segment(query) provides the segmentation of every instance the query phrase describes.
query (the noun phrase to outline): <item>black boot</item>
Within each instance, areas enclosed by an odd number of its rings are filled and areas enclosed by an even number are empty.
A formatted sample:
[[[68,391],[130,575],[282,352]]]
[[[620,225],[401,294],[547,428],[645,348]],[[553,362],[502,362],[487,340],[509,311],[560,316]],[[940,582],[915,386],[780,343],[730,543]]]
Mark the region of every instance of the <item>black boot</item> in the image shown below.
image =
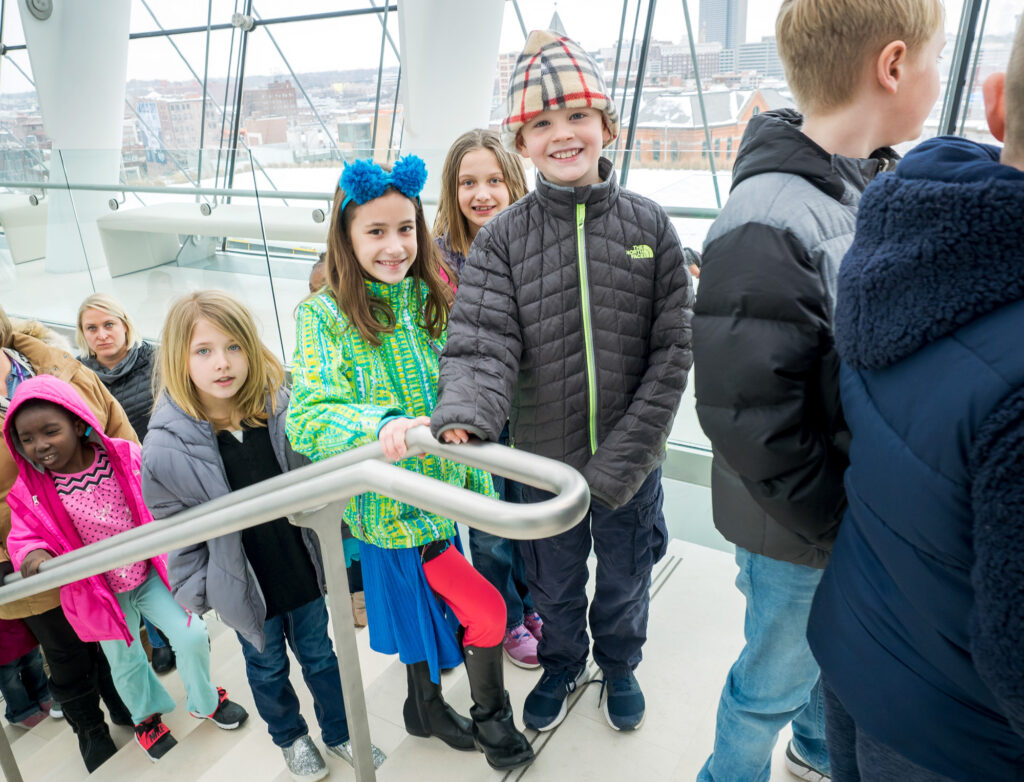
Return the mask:
[[[446,703],[442,695],[440,685],[433,682],[430,678],[429,666],[425,661],[407,665],[408,695],[403,708],[403,714],[407,732],[411,735],[421,737],[436,736],[451,747],[458,750],[475,750],[475,746],[471,721],[460,715]]]
[[[117,749],[112,740],[102,711],[99,705],[99,695],[94,689],[87,693],[61,702],[66,719],[72,727],[78,739],[80,752],[87,769],[91,773],[116,753]]]
[[[118,692],[113,681],[110,666],[105,656],[101,650],[97,650],[96,665],[98,690],[109,713],[111,721],[116,725],[134,727],[134,722],[130,712],[125,705]]]
[[[503,684],[502,645],[492,647],[478,647],[468,646],[464,648],[466,668],[474,704],[470,711],[473,722],[473,733],[476,746],[485,754],[488,764],[496,770],[507,770],[529,764],[534,758],[534,751],[528,740],[515,726],[507,692]]]

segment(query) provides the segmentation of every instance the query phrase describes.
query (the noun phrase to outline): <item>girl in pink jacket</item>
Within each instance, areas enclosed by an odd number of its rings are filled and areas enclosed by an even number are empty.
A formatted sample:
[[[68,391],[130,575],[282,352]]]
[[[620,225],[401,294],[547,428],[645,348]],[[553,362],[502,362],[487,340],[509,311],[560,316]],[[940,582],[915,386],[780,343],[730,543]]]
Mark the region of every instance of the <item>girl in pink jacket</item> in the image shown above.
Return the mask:
[[[19,385],[7,413],[2,433],[19,469],[19,477],[7,497],[12,513],[12,527],[7,546],[13,563],[26,576],[34,575],[43,561],[153,521],[142,499],[140,472],[141,450],[136,443],[106,436],[93,413],[72,386],[52,376],[40,375]],[[221,728],[234,729],[244,722],[248,713],[210,682],[208,633],[202,620],[187,613],[171,596],[164,555],[74,582],[61,588],[61,604],[69,622],[83,641],[99,641],[111,665],[115,686],[132,714],[137,742],[152,760],[160,759],[176,743],[160,716],[174,708],[174,701],[157,679],[137,638],[141,612],[147,616],[170,640],[187,693],[187,705],[193,717],[210,719]]]

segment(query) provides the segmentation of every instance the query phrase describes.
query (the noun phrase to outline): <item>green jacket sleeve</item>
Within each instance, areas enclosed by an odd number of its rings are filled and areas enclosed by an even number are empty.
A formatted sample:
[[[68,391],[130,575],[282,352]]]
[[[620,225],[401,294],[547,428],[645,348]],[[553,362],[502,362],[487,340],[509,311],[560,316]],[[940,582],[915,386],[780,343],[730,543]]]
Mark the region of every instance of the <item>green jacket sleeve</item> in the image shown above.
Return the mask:
[[[297,338],[292,367],[292,389],[286,424],[286,432],[293,449],[315,462],[376,440],[378,427],[384,416],[405,414],[400,408],[361,403],[353,378],[354,369],[344,355],[342,347],[346,324],[324,304],[323,296],[302,303],[297,316]]]

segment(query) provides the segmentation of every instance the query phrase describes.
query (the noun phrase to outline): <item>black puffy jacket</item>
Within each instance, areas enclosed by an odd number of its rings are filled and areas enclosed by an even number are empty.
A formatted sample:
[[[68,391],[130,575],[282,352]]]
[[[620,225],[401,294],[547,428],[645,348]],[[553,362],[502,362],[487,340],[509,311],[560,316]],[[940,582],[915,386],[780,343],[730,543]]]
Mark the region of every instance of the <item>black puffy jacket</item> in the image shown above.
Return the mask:
[[[562,461],[582,471],[596,500],[613,509],[628,501],[664,456],[665,445],[691,365],[690,336],[693,290],[677,235],[664,211],[649,199],[619,187],[609,161],[600,160],[600,185],[572,188],[553,186],[538,175],[536,189],[493,219],[476,237],[461,277],[440,369],[438,402],[431,420],[434,435],[461,426],[486,440],[497,441],[507,417],[515,446]]]
[[[802,117],[793,110],[758,114],[748,125],[734,166],[731,196],[707,235],[694,320],[695,391],[697,415],[713,446],[712,487],[715,526],[731,543],[775,559],[824,568],[846,503],[841,479],[846,468],[849,436],[839,404],[838,361],[833,342],[833,316],[838,265],[853,240],[858,201],[869,181],[897,159],[890,149],[880,149],[864,160],[830,155],[801,132]]]
[[[152,375],[154,370],[155,348],[148,343],[143,342],[130,350],[124,359],[111,369],[106,368],[92,355],[79,359],[83,364],[93,370],[124,409],[134,430],[137,434],[140,442],[144,440],[153,406],[152,385]]]

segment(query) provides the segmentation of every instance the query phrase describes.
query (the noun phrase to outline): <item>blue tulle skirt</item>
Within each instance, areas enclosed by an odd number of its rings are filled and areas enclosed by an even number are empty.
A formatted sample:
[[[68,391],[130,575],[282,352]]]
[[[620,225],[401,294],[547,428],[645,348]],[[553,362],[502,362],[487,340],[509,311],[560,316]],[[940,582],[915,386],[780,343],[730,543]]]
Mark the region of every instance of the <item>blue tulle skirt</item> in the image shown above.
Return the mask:
[[[432,681],[440,682],[440,670],[457,667],[463,658],[454,630],[459,624],[449,607],[434,594],[425,578],[418,548],[385,549],[360,541],[360,556],[371,649],[384,654],[398,654],[401,663],[410,664],[423,661],[428,663]]]

